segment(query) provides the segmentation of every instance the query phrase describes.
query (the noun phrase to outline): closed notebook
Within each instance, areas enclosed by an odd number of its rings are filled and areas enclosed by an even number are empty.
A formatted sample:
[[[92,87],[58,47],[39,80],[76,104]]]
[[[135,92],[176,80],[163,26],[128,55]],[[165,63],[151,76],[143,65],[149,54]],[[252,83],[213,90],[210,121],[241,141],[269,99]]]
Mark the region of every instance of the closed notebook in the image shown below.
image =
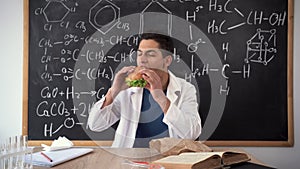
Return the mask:
[[[71,149],[66,149],[54,151],[43,151],[43,152],[46,156],[50,158],[50,159],[46,158],[41,152],[36,152],[32,154],[32,164],[35,165],[40,166],[44,166],[51,167],[62,163],[78,157],[84,155],[93,151],[93,149],[91,148],[69,148]],[[26,159],[27,162],[30,162],[30,156],[27,156]],[[52,162],[50,161],[51,158]]]

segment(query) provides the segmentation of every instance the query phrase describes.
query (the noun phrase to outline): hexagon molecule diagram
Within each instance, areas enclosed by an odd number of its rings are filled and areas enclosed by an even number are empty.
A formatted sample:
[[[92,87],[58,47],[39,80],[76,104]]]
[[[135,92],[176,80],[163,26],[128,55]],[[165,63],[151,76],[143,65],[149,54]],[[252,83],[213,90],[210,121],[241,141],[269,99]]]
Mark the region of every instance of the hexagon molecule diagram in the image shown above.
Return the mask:
[[[118,22],[119,24],[120,16],[120,8],[114,4],[106,0],[99,0],[95,5],[90,8],[89,15],[89,20],[90,24],[100,32],[103,34],[105,34],[111,30]]]
[[[47,22],[59,22],[63,21],[66,16],[67,16],[70,11],[70,10],[62,1],[56,0],[50,0],[44,8],[43,13]]]

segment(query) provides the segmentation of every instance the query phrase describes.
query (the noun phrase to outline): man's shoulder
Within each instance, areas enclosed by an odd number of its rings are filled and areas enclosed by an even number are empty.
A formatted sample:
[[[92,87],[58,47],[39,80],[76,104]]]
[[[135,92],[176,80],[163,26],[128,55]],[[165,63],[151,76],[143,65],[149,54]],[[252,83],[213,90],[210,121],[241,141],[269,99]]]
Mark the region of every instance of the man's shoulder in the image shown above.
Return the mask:
[[[176,77],[177,81],[180,83],[181,83],[182,86],[194,87],[194,85],[184,79],[180,77]]]
[[[181,88],[194,88],[194,85],[184,79],[185,78],[178,77],[172,73],[170,71],[170,82],[175,83],[171,85],[173,85]]]

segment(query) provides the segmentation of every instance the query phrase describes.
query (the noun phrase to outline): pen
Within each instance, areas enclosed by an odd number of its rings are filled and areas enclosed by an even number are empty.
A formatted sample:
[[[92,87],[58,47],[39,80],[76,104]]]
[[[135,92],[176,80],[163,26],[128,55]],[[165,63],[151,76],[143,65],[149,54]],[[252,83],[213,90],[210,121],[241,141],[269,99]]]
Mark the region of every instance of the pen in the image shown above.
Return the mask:
[[[41,155],[45,157],[45,158],[51,162],[53,162],[53,161],[50,157],[45,154],[46,153],[41,152]]]
[[[134,163],[146,165],[150,164],[149,163],[145,161],[131,161]]]

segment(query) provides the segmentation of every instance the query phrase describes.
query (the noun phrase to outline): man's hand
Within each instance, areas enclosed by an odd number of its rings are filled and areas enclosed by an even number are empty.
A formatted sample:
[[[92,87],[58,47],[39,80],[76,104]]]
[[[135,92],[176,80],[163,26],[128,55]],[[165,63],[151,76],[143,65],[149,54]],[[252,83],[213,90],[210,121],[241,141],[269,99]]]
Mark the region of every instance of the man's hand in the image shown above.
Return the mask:
[[[105,96],[105,100],[101,108],[106,107],[104,106],[110,105],[113,101],[114,98],[118,95],[120,91],[128,88],[128,86],[125,81],[125,79],[129,73],[133,72],[135,68],[135,66],[127,66],[129,67],[124,67],[116,74],[112,85]]]
[[[163,89],[162,80],[155,71],[154,71],[150,69],[142,69],[140,72],[142,73],[142,77],[147,81],[147,85],[144,87],[147,88],[150,92],[156,89],[164,90]]]
[[[140,72],[143,73],[143,78],[147,81],[147,85],[144,87],[147,88],[149,90],[153,98],[160,106],[164,113],[166,113],[170,105],[170,100],[168,99],[163,91],[163,86],[162,82],[166,80],[165,79],[161,79],[158,74],[154,71],[150,69],[144,69]]]
[[[128,86],[125,81],[125,80],[128,75],[128,74],[133,72],[135,68],[135,66],[127,66],[129,67],[124,67],[116,74],[112,85],[110,89],[110,91],[112,98],[115,98],[118,94],[119,92],[128,88]]]

